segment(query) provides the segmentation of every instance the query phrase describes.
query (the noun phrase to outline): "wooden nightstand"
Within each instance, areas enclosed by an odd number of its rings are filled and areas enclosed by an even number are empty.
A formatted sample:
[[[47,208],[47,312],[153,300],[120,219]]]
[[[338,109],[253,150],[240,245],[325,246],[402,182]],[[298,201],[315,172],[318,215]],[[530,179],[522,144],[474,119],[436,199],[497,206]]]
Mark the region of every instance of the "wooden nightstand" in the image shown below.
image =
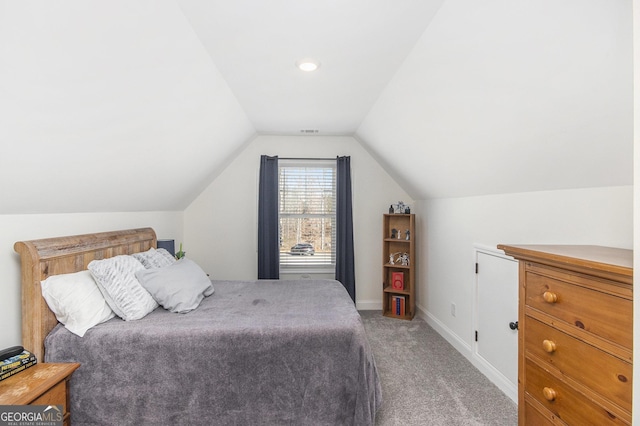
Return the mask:
[[[64,425],[70,425],[69,392],[68,382],[72,374],[81,365],[77,363],[44,363],[35,365],[0,382],[0,405],[63,405],[64,417]]]

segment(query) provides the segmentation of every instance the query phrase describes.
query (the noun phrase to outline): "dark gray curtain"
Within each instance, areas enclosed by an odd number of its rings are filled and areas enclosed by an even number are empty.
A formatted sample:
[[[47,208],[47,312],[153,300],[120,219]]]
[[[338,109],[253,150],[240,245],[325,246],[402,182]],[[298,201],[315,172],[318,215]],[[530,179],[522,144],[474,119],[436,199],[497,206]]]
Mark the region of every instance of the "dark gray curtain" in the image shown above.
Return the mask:
[[[350,156],[337,157],[337,169],[336,208],[336,268],[335,279],[343,284],[347,290],[354,303],[356,299],[355,282],[354,252],[353,231],[352,206],[351,172],[350,167]]]
[[[278,156],[272,157],[262,155],[260,161],[260,169],[258,203],[258,279],[279,279],[279,233],[278,210]]]

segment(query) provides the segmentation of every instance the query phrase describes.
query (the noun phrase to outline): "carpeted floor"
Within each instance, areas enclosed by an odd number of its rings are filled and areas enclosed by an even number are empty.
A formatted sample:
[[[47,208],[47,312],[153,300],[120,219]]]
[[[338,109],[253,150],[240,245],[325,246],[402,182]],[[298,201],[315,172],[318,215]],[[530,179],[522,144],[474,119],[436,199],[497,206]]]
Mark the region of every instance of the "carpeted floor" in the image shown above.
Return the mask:
[[[376,426],[406,426],[421,425],[448,426],[467,425],[474,426],[485,425],[508,426],[517,425],[517,405],[505,395],[423,320],[417,317],[412,321],[399,320],[383,317],[380,311],[360,311],[375,358],[382,384],[383,404],[376,417]]]

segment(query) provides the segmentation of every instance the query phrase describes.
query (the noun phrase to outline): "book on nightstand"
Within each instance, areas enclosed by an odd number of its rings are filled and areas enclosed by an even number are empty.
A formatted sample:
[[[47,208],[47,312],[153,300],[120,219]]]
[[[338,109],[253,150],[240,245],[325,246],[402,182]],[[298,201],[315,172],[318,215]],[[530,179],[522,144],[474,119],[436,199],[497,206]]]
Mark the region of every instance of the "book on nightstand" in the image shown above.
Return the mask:
[[[36,364],[37,360],[34,354],[26,350],[25,349],[22,353],[6,359],[0,362],[0,381],[5,379],[26,369]]]

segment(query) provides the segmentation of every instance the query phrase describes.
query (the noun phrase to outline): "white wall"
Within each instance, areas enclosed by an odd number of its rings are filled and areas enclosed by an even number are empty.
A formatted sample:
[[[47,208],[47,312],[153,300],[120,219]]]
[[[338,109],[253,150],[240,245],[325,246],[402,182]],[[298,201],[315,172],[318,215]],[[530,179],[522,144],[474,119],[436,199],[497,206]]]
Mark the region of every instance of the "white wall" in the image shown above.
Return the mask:
[[[2,324],[0,336],[0,348],[21,344],[21,320],[20,261],[19,256],[13,249],[14,243],[18,241],[79,234],[145,227],[153,227],[158,238],[174,238],[179,241],[182,237],[183,212],[123,212],[121,213],[95,213],[20,215],[0,215],[0,293],[0,323]]]
[[[426,236],[420,242],[420,268],[418,272],[418,310],[463,354],[470,356],[473,335],[474,269],[474,243],[494,247],[500,243],[604,245],[625,248],[633,248],[633,186],[614,187],[536,192],[433,200],[418,202],[416,210],[420,216]],[[451,316],[450,305],[453,301],[457,307],[456,317]]]
[[[255,279],[257,275],[257,195],[260,154],[277,155],[281,157],[313,157],[330,158],[346,155],[351,156],[353,196],[356,282],[356,299],[359,308],[381,309],[382,214],[387,212],[390,204],[401,200],[413,207],[413,202],[408,196],[353,137],[294,136],[258,136],[249,145],[185,211],[184,218],[185,251],[209,273],[212,278],[223,279]]]

